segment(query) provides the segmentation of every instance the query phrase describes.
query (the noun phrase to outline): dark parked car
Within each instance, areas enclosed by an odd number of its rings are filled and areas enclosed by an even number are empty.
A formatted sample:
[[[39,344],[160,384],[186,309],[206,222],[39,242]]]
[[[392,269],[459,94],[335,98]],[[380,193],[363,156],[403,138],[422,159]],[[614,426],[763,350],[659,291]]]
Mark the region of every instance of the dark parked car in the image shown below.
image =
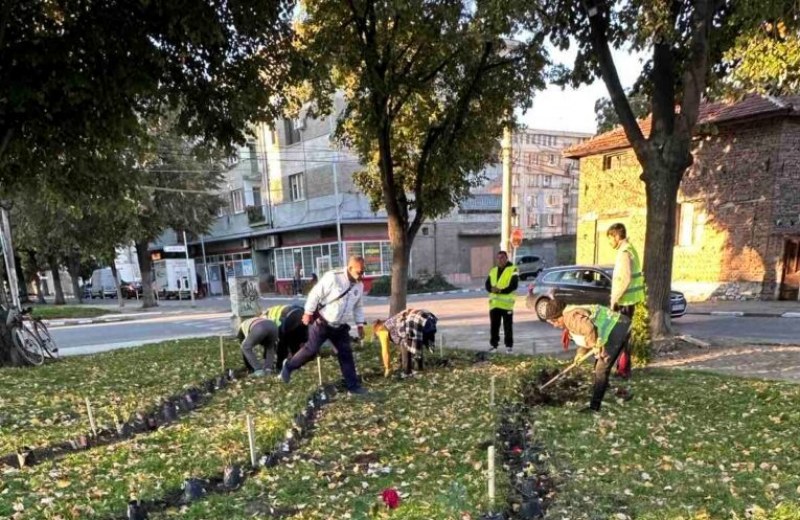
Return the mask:
[[[142,286],[141,282],[121,282],[120,287],[122,295],[125,298],[131,299],[141,297],[142,291]]]
[[[528,298],[531,302],[539,319],[543,320],[544,306],[549,299],[557,298],[569,305],[582,304],[609,304],[613,267],[570,265],[572,266],[561,266],[544,269],[533,283],[528,286]],[[686,311],[687,303],[683,294],[676,291],[670,291],[671,318],[677,318],[683,316]]]

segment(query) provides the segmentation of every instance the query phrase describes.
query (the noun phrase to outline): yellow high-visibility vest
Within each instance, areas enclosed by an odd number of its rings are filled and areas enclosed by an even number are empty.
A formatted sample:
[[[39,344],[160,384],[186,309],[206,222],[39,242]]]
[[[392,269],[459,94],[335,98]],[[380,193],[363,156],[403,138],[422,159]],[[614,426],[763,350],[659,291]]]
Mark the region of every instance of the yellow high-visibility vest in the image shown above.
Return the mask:
[[[491,268],[489,276],[490,280],[490,285],[499,289],[504,289],[508,288],[514,275],[518,274],[516,265],[507,265],[498,279],[498,266]],[[509,294],[489,293],[489,305],[490,309],[497,308],[507,310],[513,310],[516,298],[514,294]]]
[[[629,242],[621,251],[623,253],[628,252],[631,257],[631,276],[629,286],[619,300],[619,305],[635,305],[636,303],[645,301],[645,287],[642,266],[638,253]]]

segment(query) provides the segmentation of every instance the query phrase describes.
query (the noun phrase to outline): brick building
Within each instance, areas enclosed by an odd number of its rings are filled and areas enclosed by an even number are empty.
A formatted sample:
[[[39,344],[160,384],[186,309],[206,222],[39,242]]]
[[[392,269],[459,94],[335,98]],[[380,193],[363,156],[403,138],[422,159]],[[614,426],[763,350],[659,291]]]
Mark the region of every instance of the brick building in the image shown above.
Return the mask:
[[[684,176],[678,196],[678,209],[672,287],[685,292],[688,299],[797,299],[800,282],[800,96],[777,98],[752,96],[736,103],[709,103],[702,107],[693,151],[694,163]],[[608,226],[616,221],[624,223],[634,244],[643,251],[646,215],[644,183],[639,179],[641,168],[622,130],[618,128],[564,151],[566,157],[580,160],[580,177],[577,240],[577,262],[582,263],[612,264],[615,256],[604,236]],[[644,134],[649,135],[650,120],[640,123]]]

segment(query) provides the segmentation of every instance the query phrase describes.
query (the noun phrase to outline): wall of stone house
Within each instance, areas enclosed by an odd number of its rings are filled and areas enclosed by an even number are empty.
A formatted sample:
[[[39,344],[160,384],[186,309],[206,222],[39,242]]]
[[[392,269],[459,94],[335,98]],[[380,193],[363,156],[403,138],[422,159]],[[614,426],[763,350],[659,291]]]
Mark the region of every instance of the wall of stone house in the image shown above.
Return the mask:
[[[776,264],[783,242],[776,237],[774,213],[800,212],[797,174],[800,161],[799,143],[791,137],[796,131],[797,124],[788,125],[782,120],[772,119],[716,129],[713,133],[697,140],[694,150],[695,162],[685,174],[678,196],[679,204],[691,204],[691,238],[674,246],[673,288],[684,291],[690,300],[714,299],[752,299],[773,296],[776,280]],[[642,251],[646,226],[646,207],[644,185],[640,179],[641,169],[632,150],[611,156],[611,169],[603,169],[603,154],[581,159],[577,261],[589,263],[613,263],[613,252],[605,243],[605,228],[615,220],[625,223],[634,244]]]

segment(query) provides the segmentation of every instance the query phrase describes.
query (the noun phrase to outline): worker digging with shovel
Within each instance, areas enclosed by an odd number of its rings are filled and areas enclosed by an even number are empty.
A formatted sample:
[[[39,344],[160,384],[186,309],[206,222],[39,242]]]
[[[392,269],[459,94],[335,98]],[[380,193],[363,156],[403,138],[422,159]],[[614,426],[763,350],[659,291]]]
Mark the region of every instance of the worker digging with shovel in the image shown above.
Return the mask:
[[[567,330],[579,348],[573,364],[555,378],[541,387],[543,389],[556,379],[577,366],[592,353],[595,357],[593,392],[589,406],[581,410],[582,413],[590,413],[599,412],[603,398],[607,389],[611,370],[620,354],[632,324],[629,318],[602,305],[567,306],[561,301],[554,299],[548,302],[544,314],[546,321],[555,327]],[[622,398],[630,398],[631,393],[627,392]]]

